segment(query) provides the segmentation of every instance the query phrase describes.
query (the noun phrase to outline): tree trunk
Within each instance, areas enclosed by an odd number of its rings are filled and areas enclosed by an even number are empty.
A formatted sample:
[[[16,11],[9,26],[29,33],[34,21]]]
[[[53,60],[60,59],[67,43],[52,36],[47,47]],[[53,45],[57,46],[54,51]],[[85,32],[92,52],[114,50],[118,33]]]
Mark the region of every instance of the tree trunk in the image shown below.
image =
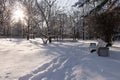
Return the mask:
[[[29,24],[28,26],[28,31],[27,36],[27,40],[29,40]]]
[[[48,40],[49,40],[49,44],[50,43],[52,42],[52,38],[50,36]]]

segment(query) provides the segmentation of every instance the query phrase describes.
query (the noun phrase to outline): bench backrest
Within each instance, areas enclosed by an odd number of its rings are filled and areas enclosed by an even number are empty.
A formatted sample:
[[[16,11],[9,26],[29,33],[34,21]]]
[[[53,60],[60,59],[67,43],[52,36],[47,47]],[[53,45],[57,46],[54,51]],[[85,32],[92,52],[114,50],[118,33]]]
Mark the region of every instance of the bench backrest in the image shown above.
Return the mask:
[[[97,47],[106,47],[107,43],[100,39],[98,39],[98,42]]]

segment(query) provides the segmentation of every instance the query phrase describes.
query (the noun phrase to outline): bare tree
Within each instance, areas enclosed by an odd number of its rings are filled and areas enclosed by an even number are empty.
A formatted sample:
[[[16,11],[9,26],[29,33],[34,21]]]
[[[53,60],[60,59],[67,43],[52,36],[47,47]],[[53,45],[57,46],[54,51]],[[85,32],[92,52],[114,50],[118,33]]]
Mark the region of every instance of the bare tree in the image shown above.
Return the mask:
[[[54,5],[54,3],[57,1],[55,0],[51,0],[53,1],[49,0],[40,1],[44,4],[39,5],[41,4],[37,1],[39,0],[35,0],[36,2],[37,7],[39,10],[41,14],[40,14],[42,17],[43,22],[47,23],[46,24],[47,30],[47,34],[44,35],[47,37],[46,43],[48,39],[51,44],[52,39],[50,38],[52,38],[51,33],[52,32],[51,29],[51,25],[52,21],[51,23],[52,13],[52,9]]]

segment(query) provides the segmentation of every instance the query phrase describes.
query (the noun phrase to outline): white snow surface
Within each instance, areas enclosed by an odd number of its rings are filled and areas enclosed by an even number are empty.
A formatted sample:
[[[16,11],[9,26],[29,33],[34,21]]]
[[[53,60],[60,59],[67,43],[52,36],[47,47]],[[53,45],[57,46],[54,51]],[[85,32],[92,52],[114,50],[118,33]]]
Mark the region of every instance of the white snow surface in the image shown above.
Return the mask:
[[[37,38],[39,39],[31,40],[27,41],[26,39],[12,39],[11,41],[8,39],[0,39],[0,80],[120,80],[120,44],[119,42],[113,43],[115,44],[114,46],[110,48],[110,57],[100,57],[95,53],[90,53],[89,48],[89,43],[93,42],[95,41],[84,41],[80,40],[77,42],[54,42],[50,44],[44,45],[42,43],[41,39]],[[116,46],[117,43],[117,48]]]

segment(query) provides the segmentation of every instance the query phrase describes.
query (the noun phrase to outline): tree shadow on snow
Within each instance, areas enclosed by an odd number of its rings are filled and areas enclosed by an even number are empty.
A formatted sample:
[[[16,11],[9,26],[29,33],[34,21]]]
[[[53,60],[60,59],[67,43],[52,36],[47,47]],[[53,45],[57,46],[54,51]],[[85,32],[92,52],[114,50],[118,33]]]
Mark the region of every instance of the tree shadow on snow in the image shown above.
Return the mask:
[[[46,49],[45,51],[46,55],[58,55],[59,53],[59,56],[48,63],[45,64],[32,71],[31,73],[19,78],[19,80],[43,80],[41,79],[50,80],[70,80],[75,76],[72,74],[73,70],[72,70],[75,65],[79,65],[80,63],[80,59],[82,59],[82,57],[83,56],[87,56],[84,54],[83,55],[81,56],[80,52],[81,53],[86,53],[84,52],[86,48],[87,49],[86,47],[82,47],[81,50],[78,44],[75,46],[76,45],[71,45],[60,43],[50,43],[52,44],[45,45],[44,49]]]
[[[120,52],[118,51],[110,51],[110,58],[119,62],[120,62]]]

